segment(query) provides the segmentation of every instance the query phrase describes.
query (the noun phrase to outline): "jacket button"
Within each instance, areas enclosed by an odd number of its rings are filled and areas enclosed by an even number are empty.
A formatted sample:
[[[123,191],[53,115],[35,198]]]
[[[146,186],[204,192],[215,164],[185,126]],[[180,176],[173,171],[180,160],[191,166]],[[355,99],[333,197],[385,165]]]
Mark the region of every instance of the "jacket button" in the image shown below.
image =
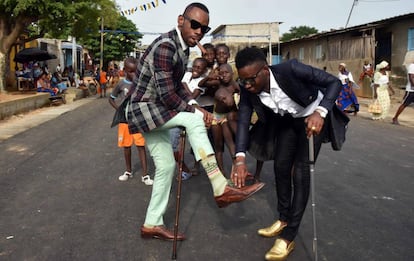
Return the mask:
[[[309,96],[309,100],[312,100],[313,98],[313,96]]]

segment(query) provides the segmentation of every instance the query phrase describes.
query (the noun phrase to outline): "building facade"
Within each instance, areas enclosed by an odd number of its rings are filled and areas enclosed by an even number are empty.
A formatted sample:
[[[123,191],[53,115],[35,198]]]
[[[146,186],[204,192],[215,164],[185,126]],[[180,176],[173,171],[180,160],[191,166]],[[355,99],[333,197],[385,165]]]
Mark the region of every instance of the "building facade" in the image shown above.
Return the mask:
[[[347,68],[357,80],[362,70],[362,68],[365,60],[374,66],[384,60],[390,64],[391,70],[390,77],[392,86],[396,87],[396,89],[402,90],[406,83],[406,57],[410,57],[410,52],[414,50],[414,13],[411,13],[361,25],[337,30],[332,30],[281,43],[281,54],[283,60],[295,58],[304,63],[320,68],[324,68],[329,72],[335,75],[338,73],[338,65],[343,62],[347,64]],[[368,97],[372,97],[372,91],[370,86],[364,85],[362,88],[356,91],[359,96]],[[404,91],[400,91],[400,96]]]
[[[274,47],[279,45],[279,28],[280,22],[272,22],[268,23],[235,24],[220,25],[211,33],[212,37],[211,43],[215,45],[223,43],[229,46],[231,56],[229,60],[230,63],[234,62],[235,54],[240,50],[248,46],[251,47],[256,47],[267,50],[266,54],[268,57],[269,63],[277,63],[279,56],[278,57],[279,52]]]

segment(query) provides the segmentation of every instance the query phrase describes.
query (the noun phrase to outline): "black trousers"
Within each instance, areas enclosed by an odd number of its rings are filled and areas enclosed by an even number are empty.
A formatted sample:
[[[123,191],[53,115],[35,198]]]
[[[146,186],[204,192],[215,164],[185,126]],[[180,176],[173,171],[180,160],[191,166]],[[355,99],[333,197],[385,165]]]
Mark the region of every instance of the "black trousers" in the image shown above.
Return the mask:
[[[277,201],[277,209],[280,215],[279,219],[288,223],[279,237],[291,241],[296,237],[308,201],[310,188],[309,144],[306,134],[305,118],[292,118],[289,114],[278,119],[274,160],[274,171],[276,183]],[[319,152],[321,144],[327,128],[325,125],[322,131],[319,135],[314,137],[314,142],[315,160]]]

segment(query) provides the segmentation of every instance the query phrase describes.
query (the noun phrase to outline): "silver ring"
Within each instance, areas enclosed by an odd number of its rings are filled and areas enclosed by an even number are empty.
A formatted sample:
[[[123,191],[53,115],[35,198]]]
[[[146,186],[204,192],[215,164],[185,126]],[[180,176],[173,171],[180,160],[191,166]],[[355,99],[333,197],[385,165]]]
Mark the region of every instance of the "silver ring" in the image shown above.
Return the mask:
[[[238,174],[236,173],[234,173],[234,176],[238,176]]]
[[[311,130],[316,130],[316,128],[317,127],[313,126],[312,125]]]

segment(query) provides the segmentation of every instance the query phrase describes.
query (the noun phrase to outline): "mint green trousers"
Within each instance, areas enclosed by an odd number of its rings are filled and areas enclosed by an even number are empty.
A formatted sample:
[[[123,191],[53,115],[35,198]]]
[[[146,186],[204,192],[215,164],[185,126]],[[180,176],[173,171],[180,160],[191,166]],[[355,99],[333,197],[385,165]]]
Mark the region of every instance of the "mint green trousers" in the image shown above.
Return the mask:
[[[167,208],[172,182],[176,168],[176,163],[174,158],[172,146],[170,140],[169,129],[181,126],[186,129],[187,136],[194,153],[196,160],[199,161],[203,155],[207,156],[215,153],[209,141],[205,125],[201,116],[197,114],[189,112],[180,112],[165,124],[149,132],[142,133],[145,139],[145,143],[154,162],[155,168],[155,174],[151,198],[147,210],[145,221],[145,225],[155,226],[164,225],[163,216]]]

